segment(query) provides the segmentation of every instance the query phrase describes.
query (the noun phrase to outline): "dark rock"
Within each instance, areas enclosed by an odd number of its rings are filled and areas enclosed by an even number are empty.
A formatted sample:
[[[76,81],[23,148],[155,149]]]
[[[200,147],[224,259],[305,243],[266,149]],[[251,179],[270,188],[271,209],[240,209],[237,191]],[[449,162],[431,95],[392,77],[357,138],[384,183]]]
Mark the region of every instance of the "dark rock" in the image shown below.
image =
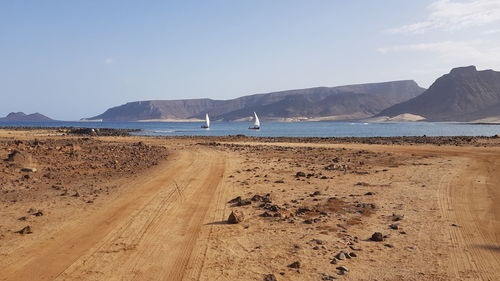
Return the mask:
[[[403,220],[404,216],[402,215],[393,214],[391,217],[391,220],[394,221],[399,221]]]
[[[297,269],[301,267],[301,263],[298,261],[296,261],[292,263],[287,266],[291,268],[295,268]]]
[[[344,252],[341,252],[339,253],[334,257],[339,260],[343,260],[346,259],[346,256]]]
[[[233,224],[237,224],[243,221],[244,217],[243,213],[240,211],[235,210],[233,211],[232,211],[228,218],[228,223]]]
[[[306,174],[303,172],[300,171],[296,173],[295,177],[306,177]]]
[[[384,246],[390,248],[394,248],[394,245],[390,244],[386,243],[388,244],[384,244]]]
[[[384,241],[383,234],[379,232],[374,232],[376,233],[373,233],[370,239],[372,241],[379,242]]]
[[[347,267],[343,266],[339,266],[335,268],[338,270],[348,272],[349,270]]]
[[[239,203],[242,199],[241,196],[239,196],[237,197],[232,199],[227,202],[233,204],[235,203]]]
[[[20,171],[25,172],[35,172],[38,170],[35,168],[25,167],[20,169],[22,170]]]
[[[266,281],[277,281],[276,277],[272,274],[267,274],[265,275],[263,280]]]
[[[389,228],[395,230],[399,229],[399,225],[397,224],[392,224],[388,226],[391,227]]]
[[[324,281],[329,281],[338,279],[337,277],[333,276],[323,273],[319,274],[321,275],[321,280]]]
[[[15,232],[15,233],[24,234],[22,235],[27,234],[31,234],[32,232],[31,228],[28,224],[28,226],[26,226],[20,230]]]
[[[252,201],[249,199],[243,199],[245,200],[241,200],[235,204],[237,205],[235,206],[243,206],[252,204]]]
[[[259,216],[264,217],[273,217],[273,215],[269,213],[267,211],[263,213]]]

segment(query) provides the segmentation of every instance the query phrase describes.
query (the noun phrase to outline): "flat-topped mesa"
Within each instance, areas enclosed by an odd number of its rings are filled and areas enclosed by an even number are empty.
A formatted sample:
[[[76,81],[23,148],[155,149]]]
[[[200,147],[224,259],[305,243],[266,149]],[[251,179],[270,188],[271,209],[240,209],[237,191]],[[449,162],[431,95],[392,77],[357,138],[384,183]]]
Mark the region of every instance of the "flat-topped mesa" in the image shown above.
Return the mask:
[[[213,121],[249,121],[255,111],[262,120],[283,120],[288,118],[306,120],[317,118],[334,118],[334,120],[351,120],[369,117],[392,105],[408,100],[422,93],[426,89],[420,88],[415,81],[408,80],[377,83],[362,84],[333,87],[319,87],[275,92],[245,96],[229,100],[196,99],[178,100],[161,100],[134,102],[111,108],[102,114],[88,119],[92,120],[115,121],[160,120],[173,120],[177,119],[192,120],[204,120],[207,113]]]
[[[478,72],[476,66],[472,65],[470,66],[453,68],[450,72],[449,74],[454,75],[468,75],[473,74]]]

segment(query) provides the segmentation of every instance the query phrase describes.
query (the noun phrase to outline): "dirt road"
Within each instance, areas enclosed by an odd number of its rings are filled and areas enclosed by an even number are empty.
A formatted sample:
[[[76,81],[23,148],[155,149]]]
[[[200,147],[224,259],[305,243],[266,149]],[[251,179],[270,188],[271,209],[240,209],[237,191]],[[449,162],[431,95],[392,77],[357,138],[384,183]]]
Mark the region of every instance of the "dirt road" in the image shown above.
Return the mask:
[[[440,205],[445,218],[455,222],[455,227],[450,229],[450,235],[453,247],[450,257],[451,257],[450,274],[459,280],[499,280],[500,276],[500,160],[500,154],[472,154],[467,154],[470,158],[470,165],[462,168],[459,172],[443,178],[440,188]]]
[[[177,152],[168,163],[157,169],[147,178],[142,178],[132,183],[136,185],[128,194],[111,203],[105,208],[77,222],[73,222],[61,232],[54,234],[38,245],[20,250],[10,257],[11,263],[2,269],[1,280],[181,280],[191,257],[192,251],[213,198],[216,194],[221,192],[218,187],[224,175],[225,162],[221,155],[207,150]]]

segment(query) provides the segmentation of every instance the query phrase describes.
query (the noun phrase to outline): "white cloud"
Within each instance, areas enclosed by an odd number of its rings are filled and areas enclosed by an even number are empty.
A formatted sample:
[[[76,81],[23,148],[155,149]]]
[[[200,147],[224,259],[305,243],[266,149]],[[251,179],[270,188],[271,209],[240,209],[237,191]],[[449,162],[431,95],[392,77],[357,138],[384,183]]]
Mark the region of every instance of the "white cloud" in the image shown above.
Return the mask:
[[[491,34],[495,34],[500,33],[500,29],[489,29],[491,30],[487,30],[482,33],[485,34],[489,34],[487,35]]]
[[[385,54],[393,52],[422,52],[433,53],[442,61],[455,64],[476,64],[496,66],[500,66],[500,47],[494,42],[487,42],[480,40],[476,40],[472,41],[447,41],[427,43],[423,43],[391,46],[378,48],[377,51]]]
[[[112,64],[116,61],[112,58],[109,58],[109,57],[105,59],[104,62],[106,64]]]
[[[429,16],[423,21],[398,27],[399,28],[390,29],[389,32],[396,33],[425,33],[426,31],[438,29],[441,30],[456,30],[468,27],[477,26],[482,26],[499,21],[500,21],[500,0],[470,0],[464,1],[442,0],[437,0],[427,7],[430,11]]]

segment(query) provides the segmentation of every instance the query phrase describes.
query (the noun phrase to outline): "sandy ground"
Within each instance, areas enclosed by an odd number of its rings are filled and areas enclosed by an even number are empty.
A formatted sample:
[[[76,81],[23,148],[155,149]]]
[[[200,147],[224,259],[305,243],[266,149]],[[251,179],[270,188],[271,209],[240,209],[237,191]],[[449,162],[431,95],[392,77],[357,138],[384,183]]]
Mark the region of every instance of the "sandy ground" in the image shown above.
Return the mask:
[[[429,143],[409,139],[344,141],[294,139],[93,137],[59,136],[50,131],[0,131],[0,158],[5,159],[0,166],[0,280],[370,280],[500,280],[500,139],[440,139]],[[243,222],[228,225],[227,219],[232,210],[244,214]],[[382,241],[370,240],[375,231],[382,234]]]

